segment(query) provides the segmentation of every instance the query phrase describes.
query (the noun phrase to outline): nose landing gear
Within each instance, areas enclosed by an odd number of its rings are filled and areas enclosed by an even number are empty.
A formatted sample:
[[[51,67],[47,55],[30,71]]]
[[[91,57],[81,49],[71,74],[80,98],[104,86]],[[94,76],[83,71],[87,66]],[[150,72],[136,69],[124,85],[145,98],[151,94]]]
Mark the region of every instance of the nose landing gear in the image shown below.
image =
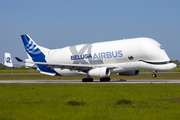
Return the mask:
[[[152,76],[153,78],[157,77],[157,73],[156,75],[157,71],[153,71],[153,75]]]
[[[154,78],[158,76],[155,74],[152,75],[153,79]]]

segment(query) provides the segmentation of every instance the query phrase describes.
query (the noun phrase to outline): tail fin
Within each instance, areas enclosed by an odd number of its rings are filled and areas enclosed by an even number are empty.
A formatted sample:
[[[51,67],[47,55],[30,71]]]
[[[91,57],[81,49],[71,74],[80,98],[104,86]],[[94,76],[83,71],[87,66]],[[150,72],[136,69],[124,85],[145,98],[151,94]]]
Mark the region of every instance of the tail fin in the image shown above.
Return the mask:
[[[29,59],[27,60],[32,59],[33,62],[46,62],[46,61],[45,57],[50,53],[50,49],[45,48],[37,45],[26,33],[25,35],[21,35],[22,40],[24,44],[25,49],[28,55],[28,57]],[[37,65],[37,66],[40,70],[42,72],[51,73],[55,73],[57,72],[52,69],[48,67],[46,66],[48,65]]]
[[[4,64],[5,66],[9,67],[13,67],[12,61],[10,53],[5,53]]]
[[[45,62],[45,56],[47,56],[50,50],[46,48],[39,46],[26,34],[25,35],[21,35],[22,40],[24,44],[25,49],[27,53],[32,59],[34,62]]]

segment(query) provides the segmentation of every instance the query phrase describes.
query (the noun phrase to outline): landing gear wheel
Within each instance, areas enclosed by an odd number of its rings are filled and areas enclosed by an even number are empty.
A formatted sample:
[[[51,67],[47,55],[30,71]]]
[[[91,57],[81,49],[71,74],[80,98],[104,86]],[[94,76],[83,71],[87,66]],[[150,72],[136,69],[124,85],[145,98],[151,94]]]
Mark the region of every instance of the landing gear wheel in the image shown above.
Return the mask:
[[[86,82],[86,78],[84,78],[83,77],[82,82]]]
[[[104,79],[102,78],[100,78],[100,82],[104,82]]]
[[[111,80],[110,77],[102,77],[104,78],[100,78],[100,82],[109,82]]]
[[[109,82],[111,80],[110,77],[106,77],[105,80],[107,82]]]
[[[93,82],[93,78],[89,78],[89,82]]]
[[[154,78],[158,76],[155,74],[152,75],[153,79]]]
[[[83,77],[82,82],[93,82],[93,78],[84,78]]]

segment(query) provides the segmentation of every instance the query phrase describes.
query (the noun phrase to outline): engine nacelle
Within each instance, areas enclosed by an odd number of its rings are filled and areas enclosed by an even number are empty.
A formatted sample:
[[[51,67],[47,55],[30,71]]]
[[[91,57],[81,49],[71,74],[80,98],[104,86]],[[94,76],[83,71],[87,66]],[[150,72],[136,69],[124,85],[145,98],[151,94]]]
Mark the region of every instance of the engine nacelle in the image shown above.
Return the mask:
[[[126,76],[134,76],[139,74],[139,70],[135,70],[131,71],[128,71],[119,73],[119,75]]]
[[[103,67],[101,68],[96,68],[89,71],[88,74],[89,76],[100,77],[106,77],[110,75],[110,71],[109,68]]]

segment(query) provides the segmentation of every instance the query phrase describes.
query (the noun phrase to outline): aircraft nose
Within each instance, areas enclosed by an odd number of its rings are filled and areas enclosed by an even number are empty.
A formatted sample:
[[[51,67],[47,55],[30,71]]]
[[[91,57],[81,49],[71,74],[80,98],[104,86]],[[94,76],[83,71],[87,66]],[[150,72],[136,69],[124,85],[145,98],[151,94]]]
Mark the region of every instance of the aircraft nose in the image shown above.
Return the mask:
[[[172,69],[175,69],[177,66],[175,63],[172,63]]]

